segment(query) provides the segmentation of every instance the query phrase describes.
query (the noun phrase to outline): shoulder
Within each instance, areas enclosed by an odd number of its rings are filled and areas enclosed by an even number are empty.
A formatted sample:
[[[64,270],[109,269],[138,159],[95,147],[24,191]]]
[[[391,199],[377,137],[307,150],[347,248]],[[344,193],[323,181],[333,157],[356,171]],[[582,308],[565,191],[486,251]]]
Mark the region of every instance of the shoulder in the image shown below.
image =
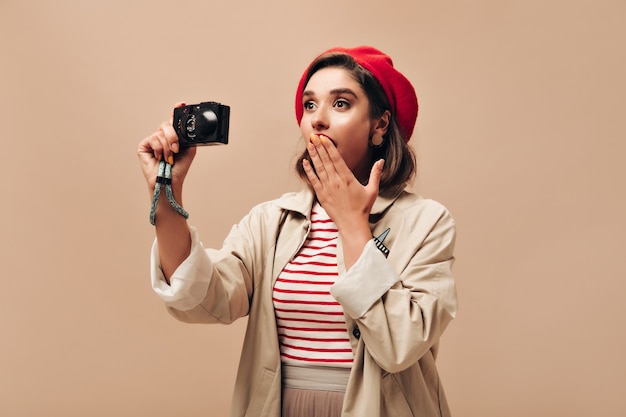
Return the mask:
[[[410,217],[419,216],[425,216],[438,218],[442,218],[446,217],[452,219],[452,215],[446,206],[438,201],[428,198],[426,198],[418,194],[405,191],[395,200],[392,206],[396,211]]]
[[[422,242],[429,238],[435,236],[446,236],[446,240],[454,240],[456,233],[456,225],[452,215],[445,205],[436,200],[424,197],[418,194],[408,192],[404,192],[398,196],[381,219],[393,229],[395,227],[398,234],[408,239],[418,242]]]

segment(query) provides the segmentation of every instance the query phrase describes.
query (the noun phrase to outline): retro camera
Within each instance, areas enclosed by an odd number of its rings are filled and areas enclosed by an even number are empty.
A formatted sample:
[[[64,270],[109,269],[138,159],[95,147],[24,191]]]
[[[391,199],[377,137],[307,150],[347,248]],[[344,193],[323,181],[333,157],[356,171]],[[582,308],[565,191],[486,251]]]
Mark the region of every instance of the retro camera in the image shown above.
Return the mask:
[[[181,147],[228,144],[228,140],[230,107],[216,102],[201,102],[203,103],[184,106],[174,109],[173,125],[179,139],[179,143]]]

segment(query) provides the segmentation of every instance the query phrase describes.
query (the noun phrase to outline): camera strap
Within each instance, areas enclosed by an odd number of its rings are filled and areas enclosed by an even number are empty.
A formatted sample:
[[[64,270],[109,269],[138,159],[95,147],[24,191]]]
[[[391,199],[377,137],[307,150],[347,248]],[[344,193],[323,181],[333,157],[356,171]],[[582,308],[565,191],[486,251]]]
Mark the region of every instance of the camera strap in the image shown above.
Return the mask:
[[[162,186],[165,186],[165,190],[167,198],[171,206],[186,219],[190,216],[187,211],[175,201],[173,194],[171,185],[172,171],[172,165],[163,160],[160,163],[156,181],[150,213],[150,222],[154,227],[155,223],[155,214],[161,191]]]

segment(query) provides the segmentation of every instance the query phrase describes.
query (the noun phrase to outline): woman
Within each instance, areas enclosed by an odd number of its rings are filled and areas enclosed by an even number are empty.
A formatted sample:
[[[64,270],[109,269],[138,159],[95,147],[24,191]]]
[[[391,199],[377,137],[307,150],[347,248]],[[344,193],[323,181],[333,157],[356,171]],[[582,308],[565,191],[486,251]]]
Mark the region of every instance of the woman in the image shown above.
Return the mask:
[[[392,60],[378,49],[366,47],[334,48],[318,56],[304,72],[296,93],[296,115],[307,148],[295,167],[308,187],[254,207],[231,231],[221,249],[203,249],[196,230],[162,197],[155,214],[156,238],[152,253],[152,284],[172,315],[185,322],[228,323],[248,315],[248,323],[230,416],[356,416],[446,416],[450,414],[435,363],[440,336],[456,312],[456,293],[451,271],[456,228],[449,212],[440,204],[405,191],[415,172],[415,158],[408,143],[417,117],[417,99],[411,83],[393,67]],[[154,190],[159,160],[176,161],[172,171],[173,197],[181,204],[182,185],[196,150],[192,148],[179,151],[176,135],[169,121],[140,143],[138,153],[150,191]]]

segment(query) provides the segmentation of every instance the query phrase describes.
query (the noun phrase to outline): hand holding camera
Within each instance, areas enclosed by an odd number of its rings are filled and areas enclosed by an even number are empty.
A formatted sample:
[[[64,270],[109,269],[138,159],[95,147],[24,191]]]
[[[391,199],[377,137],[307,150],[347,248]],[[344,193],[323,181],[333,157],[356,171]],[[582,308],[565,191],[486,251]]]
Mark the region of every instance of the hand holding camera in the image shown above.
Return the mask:
[[[197,146],[224,144],[228,143],[230,107],[216,102],[204,102],[199,104],[187,105],[183,103],[178,103],[173,110],[171,121],[165,122],[152,134],[140,142],[138,150],[142,171],[152,193],[154,189],[160,161],[165,161],[172,165],[172,184],[177,188],[181,187],[195,154]]]

